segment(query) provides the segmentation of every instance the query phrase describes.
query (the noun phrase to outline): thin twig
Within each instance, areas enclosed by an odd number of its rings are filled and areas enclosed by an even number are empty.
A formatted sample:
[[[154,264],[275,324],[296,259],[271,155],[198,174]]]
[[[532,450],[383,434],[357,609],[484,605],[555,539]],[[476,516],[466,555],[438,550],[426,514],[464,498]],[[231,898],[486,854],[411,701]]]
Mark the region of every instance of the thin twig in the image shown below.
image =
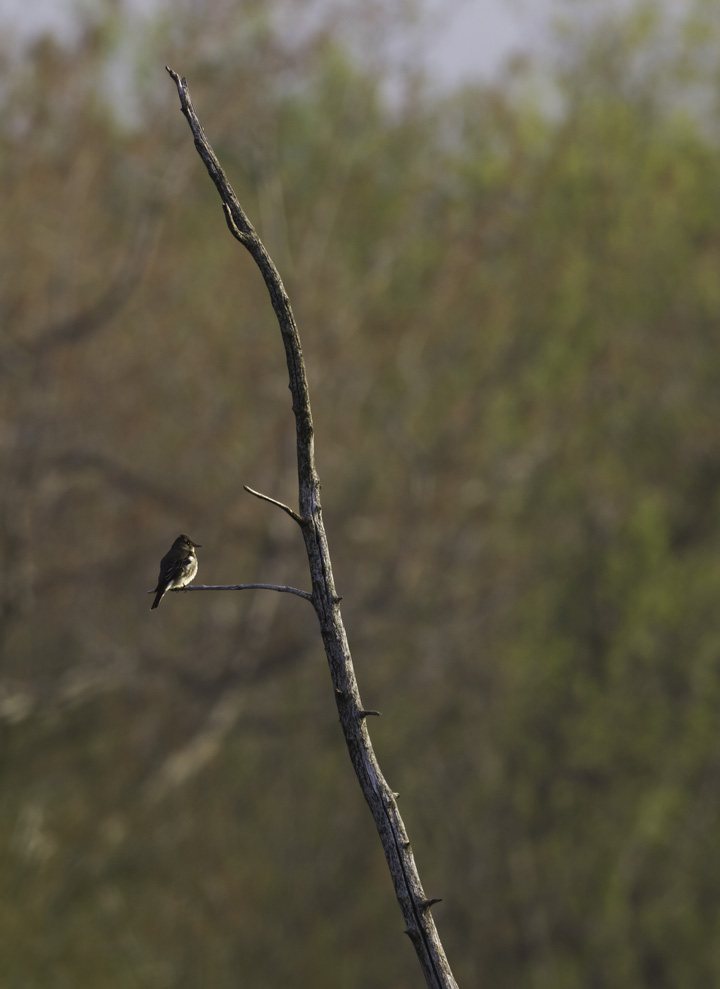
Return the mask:
[[[186,79],[167,68],[176,85],[182,110],[192,132],[196,149],[218,191],[229,230],[247,249],[261,270],[279,326],[285,351],[296,423],[299,511],[313,588],[312,597],[330,670],[339,717],[349,754],[360,785],[376,824],[402,913],[429,989],[457,989],[430,911],[431,900],[424,893],[408,836],[393,793],[380,770],[367,727],[367,708],[362,704],[335,587],[320,501],[320,484],[314,458],[314,431],[307,380],[299,334],[288,296],[277,269],[240,204],[203,130],[192,104]]]
[[[242,485],[245,491],[259,499],[270,503],[280,508],[284,511],[300,525],[303,525],[303,518],[291,508],[285,504],[264,494],[253,489],[246,485]]]
[[[260,583],[249,583],[247,584],[219,585],[187,585],[183,587],[171,588],[170,591],[174,593],[183,593],[187,591],[229,590],[236,591],[254,589],[269,590],[284,593],[289,593],[303,598],[312,602],[312,594],[301,589],[286,585],[279,585]],[[147,592],[149,594],[157,592],[154,589]]]
[[[259,583],[250,583],[248,584],[222,585],[189,585],[183,588],[174,588],[173,590],[181,591],[204,590],[245,590],[254,589],[269,590],[284,593],[289,593],[303,598],[312,602],[312,596],[309,592],[287,585],[279,585]]]

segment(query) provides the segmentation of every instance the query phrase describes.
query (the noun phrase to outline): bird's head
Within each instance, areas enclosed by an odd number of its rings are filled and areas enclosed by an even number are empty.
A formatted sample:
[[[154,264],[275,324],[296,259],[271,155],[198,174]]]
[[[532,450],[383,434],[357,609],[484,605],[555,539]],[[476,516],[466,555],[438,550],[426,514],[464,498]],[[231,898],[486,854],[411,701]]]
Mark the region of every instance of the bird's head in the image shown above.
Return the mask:
[[[191,550],[194,548],[201,548],[201,544],[196,543],[185,534],[181,534],[175,541],[175,547]]]

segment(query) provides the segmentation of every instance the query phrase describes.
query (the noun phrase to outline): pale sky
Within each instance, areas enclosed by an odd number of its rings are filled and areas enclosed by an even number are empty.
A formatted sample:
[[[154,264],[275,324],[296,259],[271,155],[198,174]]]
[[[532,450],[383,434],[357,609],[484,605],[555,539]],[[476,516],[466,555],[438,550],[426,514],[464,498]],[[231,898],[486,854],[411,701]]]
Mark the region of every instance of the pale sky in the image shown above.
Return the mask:
[[[553,0],[424,0],[433,15],[434,35],[428,65],[443,82],[454,83],[464,78],[481,75],[486,77],[493,74],[512,53],[534,49],[548,37]]]
[[[430,14],[427,44],[423,46],[427,66],[441,84],[450,85],[467,78],[492,76],[512,53],[537,50],[546,47],[551,37],[551,20],[559,11],[571,9],[575,18],[638,6],[638,0],[595,0],[584,4],[567,0],[418,0]],[[67,11],[80,4],[80,9],[93,10],[93,4],[104,3],[108,0],[0,0],[0,25],[10,23],[26,38],[37,32],[39,28],[51,26],[60,36],[67,33],[68,20]],[[679,14],[690,5],[690,0],[656,0],[657,4],[672,13]],[[145,13],[154,6],[155,0],[123,0],[123,5]],[[341,3],[362,9],[362,0],[319,0],[329,7]],[[385,0],[390,7],[398,0]]]
[[[428,66],[443,84],[451,84],[467,77],[492,75],[508,55],[519,49],[533,48],[547,31],[548,18],[554,0],[422,0],[432,15],[432,28],[427,48]],[[21,36],[28,37],[42,27],[50,26],[62,36],[68,24],[66,12],[71,5],[67,0],[0,0],[0,18],[19,29]]]

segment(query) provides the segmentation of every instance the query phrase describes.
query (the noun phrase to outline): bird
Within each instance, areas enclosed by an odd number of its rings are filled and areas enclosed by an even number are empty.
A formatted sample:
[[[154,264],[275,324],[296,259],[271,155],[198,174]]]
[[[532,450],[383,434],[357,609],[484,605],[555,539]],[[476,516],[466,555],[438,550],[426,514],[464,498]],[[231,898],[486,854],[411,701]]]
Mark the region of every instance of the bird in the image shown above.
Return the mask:
[[[150,610],[157,608],[165,593],[171,589],[184,587],[192,581],[198,571],[198,562],[195,550],[201,546],[184,534],[181,534],[176,538],[168,552],[163,557],[160,563],[160,570],[156,588],[152,591],[157,593]]]

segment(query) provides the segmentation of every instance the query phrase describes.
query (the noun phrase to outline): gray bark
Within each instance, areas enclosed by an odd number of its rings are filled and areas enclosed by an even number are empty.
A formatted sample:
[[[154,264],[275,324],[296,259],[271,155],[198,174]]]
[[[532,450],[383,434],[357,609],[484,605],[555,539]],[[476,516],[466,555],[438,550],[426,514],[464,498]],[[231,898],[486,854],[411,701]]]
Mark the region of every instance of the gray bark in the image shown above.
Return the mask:
[[[393,793],[385,780],[376,758],[367,726],[367,715],[378,713],[363,708],[335,587],[320,501],[320,485],[314,458],[314,433],[307,379],[300,340],[290,303],[278,271],[243,210],[208,141],[192,105],[187,82],[168,67],[178,91],[181,107],[193,134],[195,146],[219,193],[229,230],[248,250],[262,273],[279,324],[286,355],[296,428],[299,495],[299,513],[257,492],[250,492],[276,504],[290,515],[301,528],[308,558],[312,588],[310,599],[317,614],[330,671],[341,725],[354,770],[374,818],[409,935],[430,989],[457,989],[431,914],[431,905],[439,900],[427,898],[424,893],[408,836]]]

